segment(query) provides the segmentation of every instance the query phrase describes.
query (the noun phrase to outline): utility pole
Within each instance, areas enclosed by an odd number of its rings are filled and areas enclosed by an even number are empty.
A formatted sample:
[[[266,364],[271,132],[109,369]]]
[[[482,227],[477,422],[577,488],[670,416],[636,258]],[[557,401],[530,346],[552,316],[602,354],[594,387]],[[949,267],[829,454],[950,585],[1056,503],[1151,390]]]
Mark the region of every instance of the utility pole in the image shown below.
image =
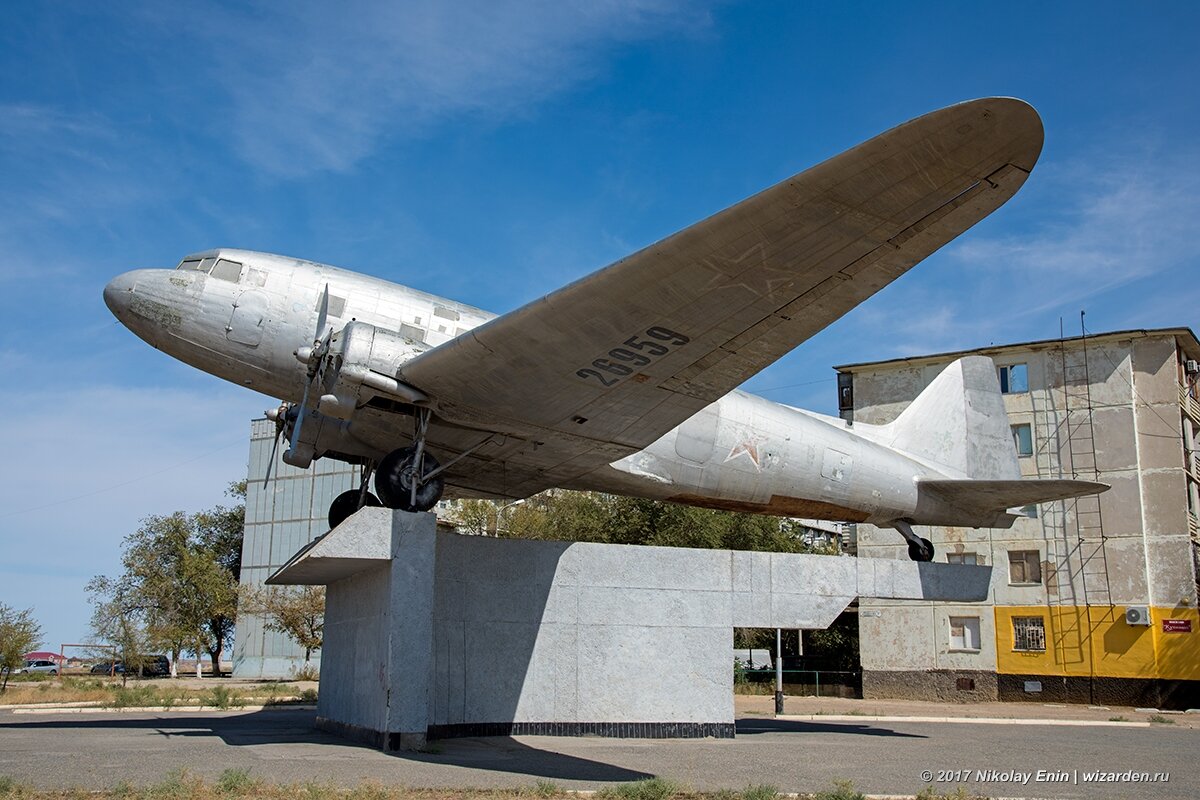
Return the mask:
[[[783,715],[783,681],[781,637],[781,629],[776,628],[775,667],[775,715]]]

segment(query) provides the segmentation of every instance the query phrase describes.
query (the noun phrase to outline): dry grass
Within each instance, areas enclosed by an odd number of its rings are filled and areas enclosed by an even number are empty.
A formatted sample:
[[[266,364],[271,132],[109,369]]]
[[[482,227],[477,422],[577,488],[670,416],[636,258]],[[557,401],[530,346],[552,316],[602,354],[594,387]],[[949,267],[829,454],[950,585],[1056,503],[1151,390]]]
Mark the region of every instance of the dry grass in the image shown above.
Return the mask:
[[[67,676],[58,680],[10,683],[7,691],[0,695],[0,706],[35,704],[96,703],[103,706],[120,708],[139,707],[168,708],[183,705],[201,705],[224,709],[253,705],[315,700],[315,691],[283,683],[268,683],[238,687],[218,685],[202,688],[174,685],[170,682],[152,683],[131,680],[123,687],[119,678]]]
[[[415,789],[370,782],[347,788],[321,783],[270,784],[256,778],[249,769],[227,769],[213,782],[187,772],[173,773],[158,783],[146,786],[135,786],[125,783],[104,791],[66,790],[34,790],[0,774],[0,800],[548,800],[577,797],[576,793],[544,780],[516,789]],[[611,786],[596,792],[596,800],[777,800],[781,797],[774,786],[750,786],[741,791],[727,790],[701,793],[659,777]],[[839,781],[831,791],[799,796],[796,800],[859,800],[863,797],[849,781]],[[940,794],[928,787],[916,796],[916,800],[976,800],[977,796],[964,793]]]

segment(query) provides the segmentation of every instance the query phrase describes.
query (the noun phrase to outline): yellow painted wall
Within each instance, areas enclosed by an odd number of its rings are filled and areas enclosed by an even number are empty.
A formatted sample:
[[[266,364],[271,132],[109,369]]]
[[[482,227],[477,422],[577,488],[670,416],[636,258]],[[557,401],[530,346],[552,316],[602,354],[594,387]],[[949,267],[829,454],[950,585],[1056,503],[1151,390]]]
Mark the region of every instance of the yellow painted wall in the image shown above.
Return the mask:
[[[1125,606],[1107,607],[1043,606],[995,607],[997,671],[1002,674],[1024,674],[1200,680],[1200,613],[1196,609],[1155,607],[1151,609],[1152,626],[1128,626],[1124,620]],[[1042,652],[1023,652],[1013,650],[1013,617],[1043,617],[1046,636],[1046,650]],[[1192,622],[1192,633],[1163,633],[1163,619],[1186,619]]]

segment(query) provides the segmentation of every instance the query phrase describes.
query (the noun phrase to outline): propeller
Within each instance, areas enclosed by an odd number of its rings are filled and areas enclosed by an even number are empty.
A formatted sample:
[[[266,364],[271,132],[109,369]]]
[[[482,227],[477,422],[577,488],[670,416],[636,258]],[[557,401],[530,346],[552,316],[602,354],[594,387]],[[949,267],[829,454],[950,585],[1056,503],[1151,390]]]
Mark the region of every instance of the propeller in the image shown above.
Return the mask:
[[[264,489],[268,486],[276,459],[278,446],[284,430],[287,413],[291,405],[285,402],[276,408],[267,410],[264,415],[275,423],[275,434],[263,484]]]
[[[326,283],[319,308],[316,329],[311,346],[299,348],[295,353],[297,359],[308,365],[308,374],[291,441],[294,446],[301,441],[302,426],[308,412],[308,400],[310,391],[318,376],[323,359],[329,349],[332,333],[332,327],[326,332],[329,301],[329,287]]]

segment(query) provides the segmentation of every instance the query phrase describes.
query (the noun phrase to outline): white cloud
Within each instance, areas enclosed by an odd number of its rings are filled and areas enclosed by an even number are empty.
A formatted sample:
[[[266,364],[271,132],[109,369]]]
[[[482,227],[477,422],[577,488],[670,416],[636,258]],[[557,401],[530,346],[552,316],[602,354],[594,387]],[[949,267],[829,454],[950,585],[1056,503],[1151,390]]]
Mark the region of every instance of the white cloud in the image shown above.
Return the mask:
[[[1188,152],[1166,154],[1152,150],[1117,157],[1115,148],[1105,158],[1086,154],[1063,164],[1044,164],[1032,174],[1030,185],[997,213],[1009,232],[986,237],[971,231],[852,314],[854,324],[843,332],[854,336],[862,361],[947,351],[1057,336],[1059,317],[1066,319],[1068,335],[1078,333],[1079,309],[1088,309],[1089,328],[1099,331],[1131,327],[1160,327],[1191,323],[1178,315],[1200,305],[1200,291],[1196,290],[1195,220],[1200,219],[1200,197],[1192,188],[1200,178]],[[1008,216],[1038,221],[1015,226]]]
[[[1185,153],[1166,156],[1154,151],[1078,159],[1047,176],[1047,185],[1038,194],[1061,204],[1055,215],[1033,232],[998,238],[967,237],[949,253],[966,268],[989,272],[988,281],[1022,287],[1024,296],[1034,299],[1013,312],[1019,315],[1030,315],[1061,306],[1077,306],[1082,300],[1147,277],[1195,263],[1194,224],[1200,217],[1200,197],[1194,189],[1198,177],[1194,159]]]
[[[548,0],[517,0],[458,3],[368,2],[293,7],[210,16],[203,28],[221,82],[232,97],[232,117],[224,121],[240,155],[266,173],[289,176],[350,168],[389,136],[417,134],[448,115],[478,112],[492,119],[507,117],[600,71],[600,56],[611,46],[650,37],[669,30],[693,30],[707,25],[707,15],[684,0],[610,0],[603,2]]]

